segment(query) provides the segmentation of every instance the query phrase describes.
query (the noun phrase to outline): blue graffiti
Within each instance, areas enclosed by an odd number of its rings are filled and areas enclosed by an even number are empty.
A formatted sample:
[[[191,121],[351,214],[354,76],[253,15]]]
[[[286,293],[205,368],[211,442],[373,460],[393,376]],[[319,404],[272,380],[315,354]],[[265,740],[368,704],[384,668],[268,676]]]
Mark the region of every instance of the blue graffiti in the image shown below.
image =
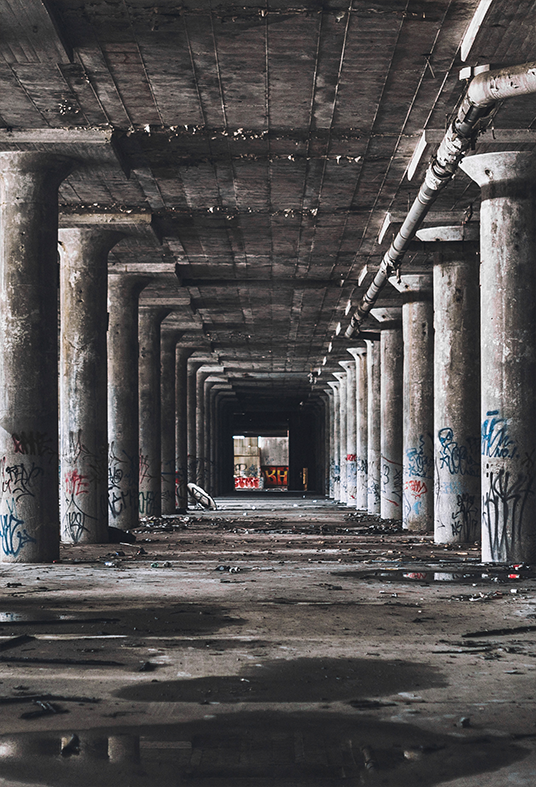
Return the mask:
[[[514,458],[517,454],[517,445],[508,435],[508,424],[507,420],[499,416],[499,410],[491,410],[486,413],[487,417],[482,426],[481,436],[482,438],[482,455],[487,457],[496,458]]]
[[[446,468],[451,475],[463,475],[478,476],[480,473],[480,465],[474,459],[473,452],[470,447],[464,445],[460,445],[454,439],[454,434],[453,429],[448,426],[438,431],[438,437],[440,445],[439,457],[440,469]]]
[[[16,510],[16,502],[12,498],[11,503],[6,501],[8,513],[0,515],[0,545],[3,553],[7,556],[17,557],[24,544],[31,542],[36,542],[36,539],[28,535],[27,531],[23,527],[24,521],[18,517]]]
[[[407,473],[410,478],[431,478],[433,475],[433,459],[425,449],[425,439],[424,435],[420,435],[419,440],[419,444],[416,448],[406,449],[407,465]]]

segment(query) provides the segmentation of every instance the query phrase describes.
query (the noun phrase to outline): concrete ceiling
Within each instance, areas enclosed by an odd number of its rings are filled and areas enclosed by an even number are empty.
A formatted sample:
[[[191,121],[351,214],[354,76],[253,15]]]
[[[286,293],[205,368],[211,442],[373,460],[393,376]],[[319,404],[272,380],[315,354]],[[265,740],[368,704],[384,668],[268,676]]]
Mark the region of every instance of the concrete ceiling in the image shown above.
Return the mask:
[[[0,148],[56,145],[83,161],[59,190],[61,211],[67,215],[151,213],[153,232],[133,233],[110,253],[110,270],[153,274],[141,300],[173,309],[164,324],[184,331],[224,369],[242,403],[298,403],[321,386],[311,386],[310,373],[320,368],[330,342],[334,344],[319,384],[345,353],[346,304],[357,304],[418,187],[429,155],[462,93],[460,45],[480,0],[332,0],[299,4],[283,1],[249,0],[246,5],[212,0],[0,0]],[[528,0],[493,0],[466,63],[504,65],[536,59],[536,3]],[[496,138],[488,131],[476,151],[532,144],[536,115],[535,98],[512,99],[495,117]],[[461,172],[436,204],[432,222],[478,220],[478,190]],[[424,128],[430,141],[411,182],[404,175]],[[431,264],[422,246],[407,254],[405,269],[413,272]],[[106,154],[84,140],[90,132],[106,136]],[[394,219],[381,244],[377,240],[387,212]],[[381,303],[397,302],[398,293],[389,286]],[[71,143],[73,129],[81,133],[79,145]]]

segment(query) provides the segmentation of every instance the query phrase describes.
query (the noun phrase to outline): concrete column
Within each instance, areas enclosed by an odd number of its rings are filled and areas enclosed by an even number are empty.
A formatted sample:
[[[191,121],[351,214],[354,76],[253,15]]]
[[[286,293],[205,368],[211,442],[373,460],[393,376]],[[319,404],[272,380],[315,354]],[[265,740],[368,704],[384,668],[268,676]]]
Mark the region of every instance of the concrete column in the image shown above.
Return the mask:
[[[402,275],[400,284],[394,276],[389,281],[405,296],[402,311],[404,354],[403,445],[403,524],[406,529],[422,532],[433,530],[433,324],[432,275],[425,273],[416,275]]]
[[[328,405],[327,416],[328,420],[327,439],[328,474],[328,495],[330,499],[334,499],[334,489],[335,479],[334,468],[335,464],[334,457],[334,443],[335,439],[334,430],[334,392],[331,388],[325,392],[328,394]]]
[[[72,165],[68,158],[41,152],[0,152],[0,314],[0,472],[2,481],[0,504],[0,561],[5,562],[47,562],[56,559],[59,553],[58,429],[58,273],[57,255],[58,189],[61,182],[70,172]]]
[[[196,478],[195,482],[204,489],[206,486],[207,468],[205,439],[207,410],[206,405],[206,389],[205,384],[207,380],[214,372],[213,370],[206,370],[201,369],[197,370],[196,385]]]
[[[471,156],[464,161],[463,168],[482,188],[480,224],[481,250],[481,368],[482,560],[488,562],[536,562],[536,501],[535,476],[536,438],[536,221],[536,159],[533,153],[525,151],[493,153]]]
[[[176,363],[176,380],[175,384],[176,396],[176,431],[175,435],[176,455],[175,467],[176,471],[175,491],[176,495],[176,508],[179,513],[186,513],[188,506],[188,494],[187,490],[188,474],[188,408],[187,404],[188,384],[188,360],[196,348],[179,345],[177,346]]]
[[[60,516],[62,541],[74,543],[104,543],[108,541],[108,463],[106,342],[107,320],[107,265],[108,251],[125,235],[110,228],[93,226],[89,227],[63,229],[59,230],[61,321],[60,344]]]
[[[368,402],[367,406],[368,422],[368,436],[367,440],[368,450],[368,466],[367,509],[369,514],[380,514],[380,448],[381,426],[380,422],[381,414],[380,369],[380,344],[378,340],[366,339],[367,351],[367,384]]]
[[[188,441],[188,469],[187,473],[189,482],[197,483],[197,380],[197,373],[199,369],[204,363],[201,361],[191,361],[188,365],[187,399]]]
[[[433,244],[434,264],[434,437],[435,444],[434,479],[435,496],[434,505],[434,530],[436,543],[476,542],[480,537],[480,312],[479,261],[479,225],[474,224],[462,226],[427,228],[417,233],[420,240]]]
[[[140,304],[138,315],[139,357],[138,373],[139,427],[139,477],[138,508],[140,516],[161,516],[162,471],[161,458],[161,387],[160,328],[162,320],[169,314],[169,309],[161,307],[146,307]]]
[[[368,511],[368,395],[367,372],[367,353],[365,347],[348,348],[355,360],[356,374],[356,510]]]
[[[402,520],[403,442],[403,351],[401,307],[371,309],[371,315],[381,323],[380,356],[381,382],[381,492],[380,515],[383,519]]]
[[[339,380],[339,462],[340,474],[339,497],[339,502],[347,504],[347,455],[346,444],[347,422],[347,382],[346,373],[336,372],[332,374]]]
[[[217,397],[218,393],[224,390],[228,390],[228,384],[226,380],[220,379],[209,383],[208,399],[209,425],[209,430],[207,446],[208,470],[208,489],[212,495],[218,494],[218,485],[217,470],[219,447],[219,440],[217,416]]]
[[[161,513],[169,515],[174,514],[176,509],[175,492],[176,420],[175,380],[176,370],[176,346],[183,332],[173,329],[166,329],[161,325],[160,348],[161,374],[161,468]]]
[[[332,452],[333,470],[333,496],[335,501],[339,503],[340,497],[340,409],[339,382],[329,381],[328,384],[332,389],[333,393],[333,442]]]
[[[356,461],[356,370],[355,361],[340,361],[339,363],[346,371],[347,378],[346,385],[347,402],[346,407],[347,416],[346,421],[346,457],[347,483],[347,505],[356,508],[356,480],[357,476]]]
[[[212,494],[216,494],[215,490],[216,486],[215,481],[215,448],[216,438],[214,401],[215,393],[222,385],[228,383],[225,379],[214,376],[205,382],[205,417],[204,446],[205,468],[205,488]],[[223,367],[218,367],[218,371],[223,371]]]
[[[127,530],[138,526],[139,450],[138,411],[138,295],[151,279],[133,275],[115,274],[108,277],[108,297],[109,319],[108,342],[108,425],[109,447],[109,486],[108,490],[109,524],[120,529]]]

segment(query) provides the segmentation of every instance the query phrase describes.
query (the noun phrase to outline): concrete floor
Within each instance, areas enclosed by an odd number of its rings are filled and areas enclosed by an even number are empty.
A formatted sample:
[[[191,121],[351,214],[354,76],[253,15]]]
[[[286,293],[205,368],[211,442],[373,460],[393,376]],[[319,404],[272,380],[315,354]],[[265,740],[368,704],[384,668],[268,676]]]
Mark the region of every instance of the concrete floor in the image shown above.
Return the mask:
[[[219,510],[163,520],[165,529],[153,525],[137,532],[136,545],[64,546],[59,565],[3,565],[0,569],[2,600],[0,615],[0,785],[70,785],[248,787],[359,785],[484,787],[536,784],[535,672],[536,668],[536,578],[532,570],[480,565],[477,546],[435,547],[431,538],[405,532],[312,495],[248,494],[219,500]],[[22,714],[42,709],[31,697],[47,701],[59,712],[31,719]],[[7,647],[12,637],[31,636]]]

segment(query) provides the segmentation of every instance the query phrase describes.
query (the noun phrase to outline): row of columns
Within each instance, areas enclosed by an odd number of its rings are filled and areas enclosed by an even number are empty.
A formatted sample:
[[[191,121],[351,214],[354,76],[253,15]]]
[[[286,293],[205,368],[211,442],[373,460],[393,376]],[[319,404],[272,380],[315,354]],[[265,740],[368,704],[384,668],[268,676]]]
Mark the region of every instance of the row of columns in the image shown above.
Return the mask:
[[[0,561],[42,562],[58,559],[60,538],[69,543],[108,541],[108,524],[124,530],[137,526],[140,517],[187,509],[186,481],[205,482],[205,471],[187,476],[188,452],[196,456],[202,467],[208,449],[203,437],[205,403],[210,389],[205,385],[211,371],[196,374],[201,361],[188,368],[188,359],[200,346],[180,346],[181,331],[160,331],[169,309],[139,305],[139,295],[151,279],[150,275],[108,275],[108,252],[126,233],[108,220],[103,226],[71,226],[58,230],[58,188],[72,169],[74,162],[58,154],[37,152],[0,153],[1,215],[0,250],[0,492]],[[195,394],[189,401],[188,388]]]
[[[336,381],[330,383],[332,425],[330,443],[331,466],[330,495],[341,502],[386,518],[402,520],[407,530],[433,531],[437,543],[481,541],[484,562],[533,561],[536,557],[535,493],[536,423],[536,225],[533,220],[536,207],[536,155],[527,151],[476,155],[466,158],[461,166],[481,187],[480,234],[476,225],[425,229],[418,233],[419,240],[433,244],[433,274],[405,275],[390,280],[402,296],[402,307],[370,311],[379,321],[379,336],[368,337],[364,348],[349,348],[356,365],[340,362],[347,373],[335,372]],[[347,485],[356,461],[356,488]],[[359,424],[368,422],[367,438]],[[367,481],[359,469],[368,465]],[[369,391],[366,405],[363,387]]]

